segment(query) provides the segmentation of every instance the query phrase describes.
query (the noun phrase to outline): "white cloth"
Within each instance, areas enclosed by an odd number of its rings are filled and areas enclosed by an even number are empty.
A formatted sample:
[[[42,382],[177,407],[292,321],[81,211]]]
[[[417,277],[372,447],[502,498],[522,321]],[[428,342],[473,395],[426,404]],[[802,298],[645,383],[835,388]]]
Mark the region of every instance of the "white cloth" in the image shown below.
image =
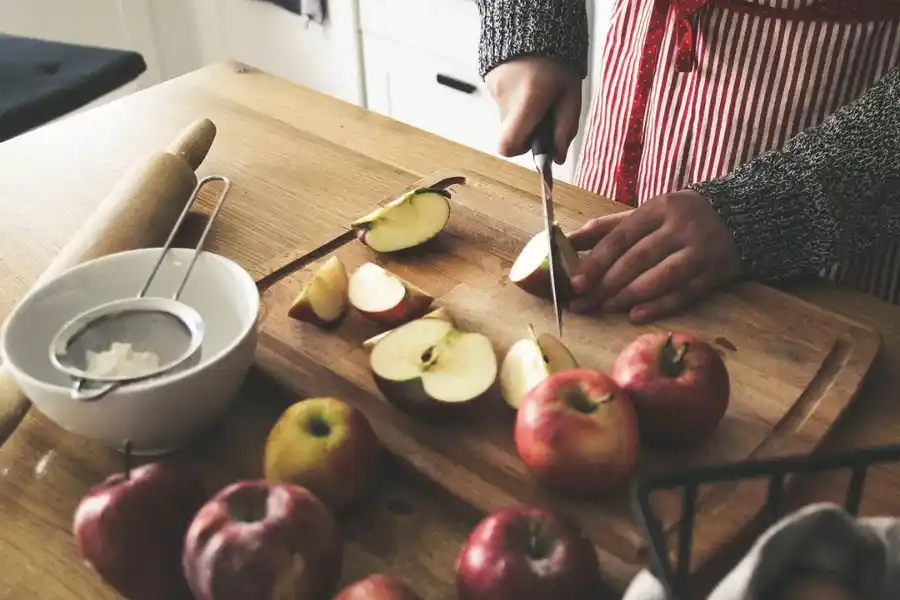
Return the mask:
[[[856,519],[835,504],[822,503],[809,505],[783,518],[763,533],[745,557],[719,584],[706,600],[766,600],[774,596],[785,576],[800,571],[818,573],[836,578],[866,600],[900,600],[900,519],[884,517]],[[626,590],[623,600],[668,600],[660,583],[652,574],[645,570],[637,575]]]

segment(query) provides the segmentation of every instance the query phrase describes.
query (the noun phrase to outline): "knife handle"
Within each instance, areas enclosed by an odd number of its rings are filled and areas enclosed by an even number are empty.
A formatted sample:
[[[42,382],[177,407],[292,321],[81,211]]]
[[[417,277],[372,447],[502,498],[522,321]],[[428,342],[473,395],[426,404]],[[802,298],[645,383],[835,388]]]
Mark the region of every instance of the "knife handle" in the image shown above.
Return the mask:
[[[533,133],[531,147],[532,152],[534,156],[545,155],[552,158],[555,153],[555,117],[554,110],[552,107],[538,124]]]

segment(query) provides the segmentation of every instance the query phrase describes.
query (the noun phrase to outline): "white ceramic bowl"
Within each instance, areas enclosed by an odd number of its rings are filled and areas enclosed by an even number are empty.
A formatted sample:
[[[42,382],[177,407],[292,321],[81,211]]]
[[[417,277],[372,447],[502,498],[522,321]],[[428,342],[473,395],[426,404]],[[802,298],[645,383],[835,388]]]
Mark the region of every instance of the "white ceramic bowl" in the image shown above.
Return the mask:
[[[236,263],[218,255],[204,251],[199,257],[179,299],[200,313],[206,329],[199,362],[193,367],[154,379],[122,386],[96,401],[84,402],[70,398],[71,379],[51,366],[48,348],[55,334],[69,320],[88,309],[113,300],[136,296],[162,250],[155,248],[123,252],[81,264],[28,294],[9,316],[0,333],[0,356],[23,392],[37,408],[64,429],[121,449],[125,440],[131,440],[135,454],[159,454],[178,449],[211,425],[233,400],[253,361],[258,334],[259,295],[252,277]],[[193,249],[171,249],[146,296],[171,296],[184,274]]]

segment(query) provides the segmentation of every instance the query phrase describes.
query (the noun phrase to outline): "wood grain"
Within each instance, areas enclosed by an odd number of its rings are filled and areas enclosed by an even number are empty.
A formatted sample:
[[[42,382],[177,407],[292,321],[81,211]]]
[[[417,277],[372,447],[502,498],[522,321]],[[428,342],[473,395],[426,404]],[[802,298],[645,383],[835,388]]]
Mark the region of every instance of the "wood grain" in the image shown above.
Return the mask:
[[[131,165],[167,146],[189,122],[207,117],[218,125],[217,139],[199,174],[221,173],[233,178],[232,194],[212,234],[208,248],[238,262],[258,277],[288,252],[306,253],[346,231],[346,223],[376,202],[446,165],[489,178],[503,194],[535,196],[538,184],[536,173],[242,65],[223,62],[0,143],[0,317],[11,309],[88,219]],[[87,489],[120,466],[119,454],[63,431],[36,411],[30,411],[12,436],[0,448],[0,565],[0,600],[112,600],[119,598],[79,561],[71,536],[71,512]],[[368,500],[342,518],[346,553],[344,583],[375,572],[390,572],[405,578],[424,599],[454,600],[454,562],[467,535],[482,514],[407,469],[390,468]],[[860,396],[824,447],[838,449],[900,441],[900,308],[857,293],[809,283],[791,292],[880,331],[886,343]],[[199,463],[210,491],[227,481],[261,475],[261,454],[265,436],[286,403],[309,394],[285,390],[257,371],[249,377],[232,411],[182,455]],[[888,466],[870,472],[861,510],[867,515],[900,513],[900,467]],[[576,221],[626,209],[558,181],[554,200]],[[791,503],[841,498],[847,485],[845,473],[805,481]],[[603,561],[611,598],[618,598],[640,565]],[[738,544],[720,555],[703,576],[712,583],[736,562],[747,544]],[[202,197],[199,212],[210,209],[210,198]],[[740,508],[754,510],[752,499]],[[437,466],[455,470],[448,461]]]
[[[619,351],[640,333],[653,330],[686,330],[716,345],[726,361],[732,384],[732,402],[725,418],[710,442],[687,454],[644,451],[641,469],[666,469],[815,450],[857,392],[880,346],[880,337],[871,329],[769,288],[747,283],[715,296],[688,312],[649,326],[633,326],[622,316],[567,315],[566,343],[581,365],[608,371]],[[322,256],[303,271],[268,290],[263,296],[264,312],[258,357],[258,367],[294,390],[314,394],[334,394],[336,389],[366,412],[390,450],[422,474],[481,511],[490,512],[514,501],[553,507],[578,517],[607,559],[639,565],[643,543],[623,493],[598,503],[568,501],[533,485],[512,444],[513,415],[495,392],[492,407],[477,418],[453,426],[422,423],[382,399],[372,380],[362,341],[384,330],[353,311],[336,331],[325,331],[286,316],[291,302],[326,256]],[[493,342],[499,360],[516,340],[526,337],[526,323],[532,323],[539,332],[553,330],[553,314],[547,302],[525,294],[506,277],[510,267],[524,244],[542,226],[533,195],[506,189],[486,177],[463,173],[467,184],[453,187],[451,222],[438,238],[414,252],[379,255],[354,240],[333,251],[351,272],[365,262],[375,262],[435,296],[435,306],[445,306],[463,329],[485,333]],[[761,487],[745,484],[706,486],[700,493],[693,563],[701,566],[749,522],[756,511],[742,512],[739,507]],[[669,529],[679,522],[682,507],[676,491],[656,496],[655,508]],[[564,230],[571,230],[579,220],[563,206],[555,214]],[[428,186],[453,174],[442,170],[410,185],[408,189]]]

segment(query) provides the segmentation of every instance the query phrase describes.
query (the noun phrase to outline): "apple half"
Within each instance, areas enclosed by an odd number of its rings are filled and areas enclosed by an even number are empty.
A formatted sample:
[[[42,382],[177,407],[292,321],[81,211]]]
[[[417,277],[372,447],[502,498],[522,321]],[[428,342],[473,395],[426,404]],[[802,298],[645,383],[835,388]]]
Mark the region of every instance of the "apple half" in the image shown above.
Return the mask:
[[[425,315],[420,318],[427,319],[439,319],[444,320],[452,324],[456,324],[449,312],[445,308],[441,307]],[[370,352],[379,341],[393,331],[393,328],[367,339],[363,343],[363,348]]]
[[[289,317],[316,325],[325,328],[335,327],[343,318],[347,310],[348,302],[349,279],[345,266],[337,256],[332,256],[315,273],[293,302],[288,312]]]
[[[549,265],[549,245],[546,231],[540,231],[525,246],[510,269],[509,279],[527,293],[546,299],[552,298]],[[558,251],[559,262],[556,266],[557,291],[560,295],[560,301],[565,301],[571,298],[573,294],[569,281],[577,271],[581,258],[557,223],[552,230]]]
[[[384,325],[396,326],[421,317],[428,311],[434,299],[431,295],[380,266],[373,263],[364,263],[354,272],[349,281],[348,297],[351,305],[368,319]]]
[[[547,333],[537,335],[532,325],[528,324],[529,337],[519,340],[510,347],[502,363],[499,376],[501,394],[506,402],[515,409],[519,407],[521,400],[532,388],[552,374],[570,369],[575,369],[579,367],[576,359],[565,345],[556,337]]]
[[[422,188],[407,193],[352,223],[351,226],[357,234],[358,239],[373,250],[382,253],[394,252],[418,246],[436,237],[447,225],[450,215],[450,192],[444,189]]]
[[[407,411],[420,414],[445,414],[449,411],[456,411],[483,397],[496,380],[498,368],[496,356],[490,340],[482,334],[462,331],[446,319],[420,318],[395,329],[379,341],[370,353],[370,366],[377,386],[388,400]]]

